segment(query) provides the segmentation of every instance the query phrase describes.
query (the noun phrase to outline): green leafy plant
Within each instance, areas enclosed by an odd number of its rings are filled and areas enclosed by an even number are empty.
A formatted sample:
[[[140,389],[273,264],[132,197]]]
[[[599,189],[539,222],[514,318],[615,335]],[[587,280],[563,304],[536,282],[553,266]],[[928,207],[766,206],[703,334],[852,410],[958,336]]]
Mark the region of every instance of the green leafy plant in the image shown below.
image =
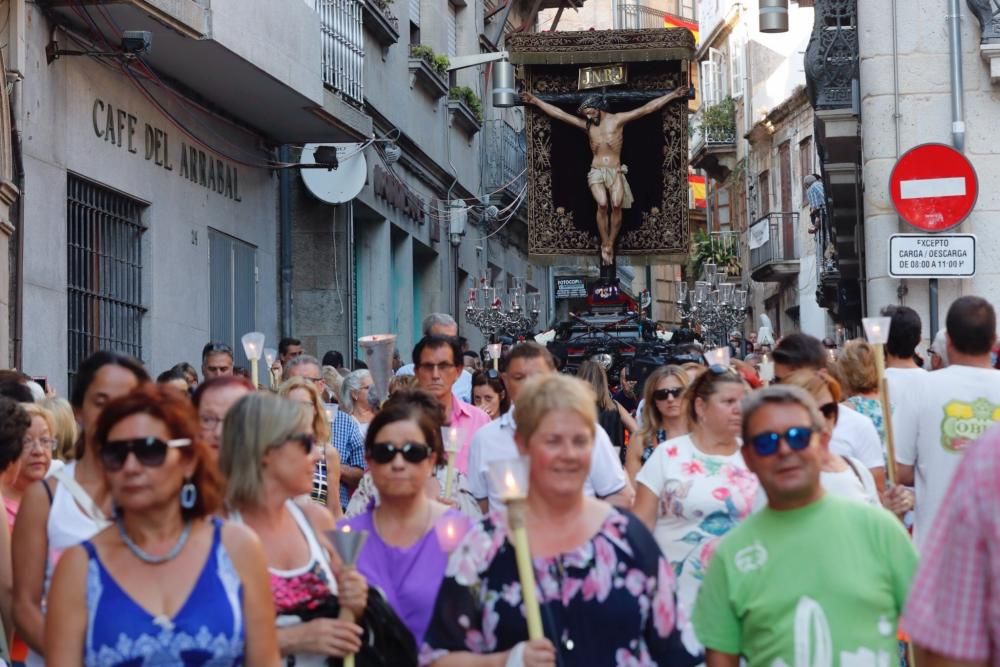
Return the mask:
[[[697,276],[701,275],[704,264],[711,263],[716,264],[720,272],[724,271],[731,277],[741,276],[742,270],[739,245],[737,237],[713,236],[702,230],[697,230],[692,239],[692,245],[691,266],[693,275]]]
[[[429,66],[437,72],[442,77],[446,75],[450,62],[447,56],[440,54],[436,54],[432,48],[426,45],[420,44],[410,45],[410,57],[422,59]]]
[[[448,67],[450,66],[450,60],[446,55],[438,54],[433,57],[432,66],[437,72],[443,76],[447,74]]]
[[[481,100],[477,94],[468,86],[455,86],[450,89],[449,96],[450,99],[460,101],[465,104],[474,115],[480,124],[483,122],[483,112]]]
[[[720,133],[735,132],[735,103],[732,97],[726,97],[725,99],[714,105],[705,108],[702,114],[701,126],[710,134]]]

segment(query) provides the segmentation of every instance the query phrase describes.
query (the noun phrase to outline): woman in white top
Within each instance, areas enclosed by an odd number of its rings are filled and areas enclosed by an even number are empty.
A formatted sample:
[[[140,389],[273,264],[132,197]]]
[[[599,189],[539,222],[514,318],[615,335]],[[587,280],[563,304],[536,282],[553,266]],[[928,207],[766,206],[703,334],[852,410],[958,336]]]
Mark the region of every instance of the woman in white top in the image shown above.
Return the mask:
[[[30,667],[44,666],[42,654],[44,638],[44,598],[55,563],[63,551],[92,537],[108,525],[112,510],[111,499],[93,436],[99,416],[105,404],[128,393],[149,378],[141,363],[131,357],[116,352],[99,351],[85,360],[77,370],[70,397],[72,406],[82,427],[82,436],[75,461],[67,465],[52,477],[31,486],[25,491],[18,513],[12,538],[14,579],[13,612],[17,635],[24,640],[30,650],[26,664]]]
[[[241,521],[260,537],[268,567],[277,617],[279,647],[283,658],[293,657],[296,667],[319,667],[327,664],[327,659],[357,653],[361,647],[362,627],[338,618],[321,617],[303,622],[302,612],[311,608],[326,607],[333,599],[361,619],[367,603],[367,582],[354,568],[343,568],[322,534],[335,528],[333,514],[309,500],[315,466],[323,451],[314,442],[312,411],[300,403],[261,392],[242,397],[226,415],[219,459],[220,470],[227,481],[226,498],[231,520]]]
[[[376,413],[369,399],[369,394],[374,382],[370,372],[364,368],[352,372],[345,377],[341,389],[341,409],[351,415],[358,422],[363,438],[366,434],[368,427]]]
[[[658,368],[646,378],[643,393],[643,405],[639,429],[627,448],[625,459],[625,467],[630,479],[634,482],[640,469],[660,443],[687,434],[690,430],[687,417],[683,408],[683,394],[690,382],[688,375],[681,366],[671,365]]]
[[[748,470],[740,452],[741,404],[747,390],[743,378],[731,369],[714,365],[697,377],[687,389],[684,397],[691,433],[661,443],[637,475],[636,496],[633,512],[651,529],[663,553],[677,574],[678,622],[685,648],[694,656],[704,652],[695,635],[689,618],[700,584],[720,537],[751,513],[758,486],[757,478]]]

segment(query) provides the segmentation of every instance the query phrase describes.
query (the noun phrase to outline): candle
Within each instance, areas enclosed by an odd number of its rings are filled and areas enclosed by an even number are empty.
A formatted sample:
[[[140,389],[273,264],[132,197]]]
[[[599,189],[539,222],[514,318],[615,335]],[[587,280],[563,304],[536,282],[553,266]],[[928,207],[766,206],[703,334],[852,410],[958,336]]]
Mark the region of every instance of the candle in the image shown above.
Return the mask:
[[[466,517],[448,514],[444,516],[435,523],[435,533],[442,551],[446,553],[450,553],[455,550],[464,538],[470,528],[470,524]]]
[[[446,450],[447,456],[444,497],[448,499],[452,499],[452,493],[455,470],[455,462],[458,452],[458,428],[451,425],[448,429],[448,434]]]
[[[345,524],[340,530],[330,530],[325,533],[341,560],[345,569],[355,567],[359,553],[367,537],[367,531],[362,530],[352,532],[350,525]],[[353,612],[345,606],[341,606],[338,618],[347,622],[353,623],[355,619]],[[343,667],[354,667],[355,663],[354,655],[350,654],[343,657]]]
[[[760,365],[759,374],[762,381],[768,383],[774,380],[774,363],[769,360],[768,355],[765,354]]]

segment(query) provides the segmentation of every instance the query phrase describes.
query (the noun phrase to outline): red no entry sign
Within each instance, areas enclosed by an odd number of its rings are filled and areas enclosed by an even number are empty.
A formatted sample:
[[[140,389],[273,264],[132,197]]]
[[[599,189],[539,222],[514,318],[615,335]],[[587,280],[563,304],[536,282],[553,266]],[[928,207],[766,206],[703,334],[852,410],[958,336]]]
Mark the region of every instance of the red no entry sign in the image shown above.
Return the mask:
[[[890,193],[892,201],[900,217],[910,224],[924,231],[937,232],[946,230],[960,223],[971,213],[978,197],[978,180],[973,166],[963,154],[945,144],[930,143],[917,146],[902,155],[893,168],[890,179]]]

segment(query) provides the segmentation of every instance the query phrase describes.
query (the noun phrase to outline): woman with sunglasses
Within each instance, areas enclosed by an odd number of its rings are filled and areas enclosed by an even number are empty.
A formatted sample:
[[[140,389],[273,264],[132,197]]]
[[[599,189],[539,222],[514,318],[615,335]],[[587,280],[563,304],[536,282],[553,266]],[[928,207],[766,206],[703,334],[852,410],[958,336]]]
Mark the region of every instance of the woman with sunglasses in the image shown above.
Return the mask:
[[[115,508],[112,526],[61,555],[50,593],[45,633],[46,663],[55,666],[161,664],[277,667],[279,658],[266,570],[260,544],[251,531],[213,516],[221,507],[221,481],[205,445],[199,441],[196,414],[188,398],[169,388],[146,385],[108,404],[100,416],[96,430],[97,451]]]
[[[504,665],[583,667],[611,665],[688,665],[691,658],[681,648],[675,622],[674,576],[647,528],[636,517],[583,493],[591,465],[596,425],[596,398],[587,383],[563,374],[547,374],[530,379],[520,390],[516,402],[516,441],[519,452],[528,459],[529,467],[524,522],[532,553],[545,639],[528,640],[516,559],[505,514],[495,512],[473,525],[450,559],[421,654],[436,667],[468,667]]]
[[[488,414],[493,421],[507,412],[510,406],[510,401],[504,384],[499,372],[494,369],[476,371],[472,377],[472,394],[473,404]]]
[[[626,449],[625,469],[633,483],[639,471],[652,454],[656,447],[664,441],[683,436],[689,432],[688,421],[683,409],[682,395],[689,384],[688,375],[680,366],[671,365],[658,368],[648,376],[645,382],[643,394],[643,408],[641,418],[641,427]]]
[[[334,519],[339,519],[343,514],[338,493],[330,494],[329,489],[340,489],[340,457],[331,440],[330,419],[315,384],[303,377],[291,377],[278,387],[278,395],[304,405],[312,415],[312,430],[315,440],[320,446],[322,455],[314,470],[313,488],[310,496],[314,502],[327,507],[333,515]]]
[[[739,374],[727,367],[711,366],[695,379],[685,392],[687,416],[691,429],[691,433],[667,441],[659,445],[637,475],[637,492],[633,511],[652,530],[661,549],[678,576],[678,606],[679,622],[685,647],[695,656],[703,652],[690,623],[690,616],[703,575],[722,536],[751,513],[758,486],[757,478],[748,470],[740,451],[741,403],[747,392],[746,384]]]
[[[419,645],[423,638],[449,555],[436,537],[435,526],[450,520],[455,530],[466,525],[467,520],[461,513],[427,496],[427,487],[434,483],[433,473],[436,463],[445,459],[440,432],[445,418],[441,406],[432,396],[421,391],[398,392],[387,401],[370,425],[365,444],[368,474],[378,493],[378,504],[340,524],[351,529],[368,531],[368,537],[359,555],[357,567],[370,583],[380,589]]]
[[[271,593],[277,618],[279,648],[283,658],[299,667],[326,667],[328,658],[357,653],[362,646],[362,627],[319,612],[334,603],[348,607],[360,619],[366,607],[367,583],[354,568],[343,568],[322,534],[335,528],[331,512],[306,499],[313,487],[313,474],[321,449],[315,446],[312,411],[296,402],[261,392],[244,396],[226,415],[219,464],[226,481],[226,499],[230,519],[248,526],[260,537],[270,575]],[[273,612],[269,624],[276,622]]]
[[[872,473],[857,459],[836,454],[830,451],[827,445],[837,422],[842,395],[840,383],[826,372],[803,369],[792,373],[782,380],[782,384],[794,385],[803,389],[815,399],[825,423],[819,438],[825,441],[821,475],[821,483],[824,489],[831,494],[850,498],[873,505],[879,505],[879,496]],[[763,507],[767,502],[762,490],[758,497],[758,507]]]
[[[452,495],[449,499],[443,496],[447,485],[447,470],[446,457],[440,454],[433,457],[432,472],[423,487],[426,496],[442,504],[451,506],[470,518],[477,519],[482,515],[482,510],[469,489],[467,476],[456,468],[453,470]],[[415,388],[397,389],[390,396],[390,400],[399,401],[416,406],[409,412],[415,413],[418,408],[427,413],[431,419],[437,422],[437,440],[441,443],[441,433],[446,432],[444,412],[439,402],[424,391]],[[344,513],[345,518],[353,518],[370,511],[379,506],[381,501],[380,487],[376,480],[371,466],[362,477],[356,492],[352,496]],[[379,462],[366,447],[366,455],[369,461]],[[420,456],[415,453],[409,456]]]
[[[58,555],[70,547],[92,537],[107,526],[112,515],[112,500],[98,454],[98,443],[95,438],[98,417],[108,402],[125,395],[150,379],[141,364],[131,357],[116,352],[100,351],[85,359],[76,371],[70,400],[82,428],[75,459],[51,477],[26,489],[20,506],[13,535],[13,566],[15,571],[13,612],[18,634],[31,648],[26,664],[30,667],[41,667],[46,663],[42,656],[44,639],[44,594]]]

